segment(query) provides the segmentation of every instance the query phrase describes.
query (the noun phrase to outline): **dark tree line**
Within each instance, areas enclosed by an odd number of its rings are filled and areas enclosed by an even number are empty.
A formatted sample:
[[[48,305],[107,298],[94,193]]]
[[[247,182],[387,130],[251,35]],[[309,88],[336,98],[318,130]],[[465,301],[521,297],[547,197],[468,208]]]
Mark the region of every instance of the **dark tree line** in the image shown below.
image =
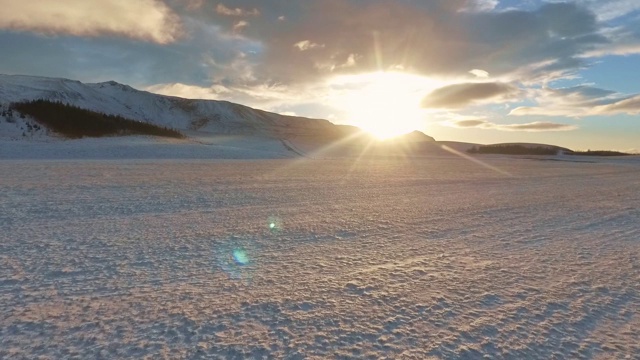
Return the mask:
[[[109,115],[84,109],[59,102],[44,100],[35,100],[26,102],[15,103],[11,105],[11,109],[30,116],[38,123],[68,138],[99,137],[125,135],[148,135],[164,137],[183,138],[182,134],[176,130],[147,123],[128,119],[121,116]]]
[[[592,156],[627,156],[632,154],[614,151],[597,150],[593,151],[589,150],[587,151],[576,151],[569,153],[569,155],[573,155]]]
[[[473,154],[495,154],[518,155],[557,155],[558,150],[553,148],[540,146],[536,147],[530,147],[519,145],[511,144],[513,145],[485,145],[471,148],[466,152]]]

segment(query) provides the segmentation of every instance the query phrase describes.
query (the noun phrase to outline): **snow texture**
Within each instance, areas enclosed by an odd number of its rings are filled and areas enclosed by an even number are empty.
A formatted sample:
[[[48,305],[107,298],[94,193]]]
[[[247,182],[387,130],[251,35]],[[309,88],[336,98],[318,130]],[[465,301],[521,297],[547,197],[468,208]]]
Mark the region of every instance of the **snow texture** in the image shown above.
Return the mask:
[[[483,156],[487,168],[462,158],[436,156],[417,159],[267,160],[258,161],[152,160],[0,160],[0,359],[67,358],[131,358],[322,359],[327,358],[472,359],[638,359],[640,347],[640,159],[596,159],[589,162],[545,161]]]

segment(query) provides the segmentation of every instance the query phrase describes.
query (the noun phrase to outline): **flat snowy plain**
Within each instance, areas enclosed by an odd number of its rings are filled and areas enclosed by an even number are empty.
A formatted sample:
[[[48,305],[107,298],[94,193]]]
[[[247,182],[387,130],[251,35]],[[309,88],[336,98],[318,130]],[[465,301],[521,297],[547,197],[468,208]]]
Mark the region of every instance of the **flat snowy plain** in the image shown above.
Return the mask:
[[[500,172],[454,156],[413,159],[271,160],[1,160],[0,165],[0,359],[45,358],[196,358],[263,359],[345,358],[448,359],[640,359],[640,159],[573,159],[590,162],[545,161],[502,157],[481,157]]]

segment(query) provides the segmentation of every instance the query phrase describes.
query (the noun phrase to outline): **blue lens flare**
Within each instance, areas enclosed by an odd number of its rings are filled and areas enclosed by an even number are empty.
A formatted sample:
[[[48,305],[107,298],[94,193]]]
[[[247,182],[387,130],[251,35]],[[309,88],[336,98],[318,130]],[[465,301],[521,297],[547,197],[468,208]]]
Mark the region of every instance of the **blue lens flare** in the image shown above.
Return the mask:
[[[254,272],[258,269],[256,260],[259,258],[259,251],[260,247],[256,239],[249,237],[246,238],[231,236],[228,240],[216,241],[212,249],[216,268],[226,274],[231,279],[244,281],[250,283],[253,277]]]
[[[235,249],[232,254],[233,258],[238,265],[247,265],[249,262],[249,258],[245,250],[243,249]]]

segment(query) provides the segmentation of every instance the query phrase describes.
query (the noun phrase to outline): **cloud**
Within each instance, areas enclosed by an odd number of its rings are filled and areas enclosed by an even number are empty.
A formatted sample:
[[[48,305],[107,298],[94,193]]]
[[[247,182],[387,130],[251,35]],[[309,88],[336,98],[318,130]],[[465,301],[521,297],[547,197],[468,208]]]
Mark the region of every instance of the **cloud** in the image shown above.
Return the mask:
[[[579,108],[573,108],[569,107],[561,108],[557,108],[534,106],[520,106],[510,111],[509,115],[516,116],[565,116],[580,117],[585,115],[585,111]]]
[[[468,72],[473,75],[474,75],[479,78],[487,78],[489,77],[489,73],[487,71],[479,69],[473,69]]]
[[[216,84],[253,83],[256,77],[254,68],[259,56],[261,44],[241,36],[229,34],[218,26],[185,18],[182,26],[189,35],[174,44],[159,46],[154,43],[132,41],[116,37],[76,37],[62,36],[54,38],[33,35],[32,33],[0,31],[0,73],[28,74],[78,79],[85,82],[96,82],[113,80],[140,88],[159,83],[180,83],[201,86],[209,86]]]
[[[520,90],[515,86],[510,84],[495,82],[487,82],[485,83],[465,83],[446,86],[435,90],[424,98],[422,102],[422,107],[437,108],[457,108],[469,105],[475,102],[482,101],[505,101],[513,98],[519,94]]]
[[[596,58],[605,56],[610,55],[625,56],[629,55],[640,54],[640,43],[635,41],[628,43],[621,42],[609,44],[608,46],[603,46],[588,52],[582,55],[582,57],[587,58]]]
[[[298,48],[300,51],[304,51],[320,47],[324,47],[324,45],[317,44],[312,42],[308,40],[304,40],[294,44],[293,46]]]
[[[476,120],[460,120],[447,123],[451,126],[462,128],[471,128],[490,129],[502,131],[540,132],[559,131],[569,131],[577,129],[578,127],[574,125],[546,122],[536,122],[521,124],[498,124],[485,120],[480,119]]]
[[[640,95],[635,95],[635,96],[617,101],[610,104],[601,105],[593,109],[596,114],[608,114],[606,115],[621,114],[619,113],[634,115],[640,114]]]
[[[521,116],[528,116],[532,115],[543,116],[561,116],[580,117],[604,115],[626,114],[633,115],[640,113],[640,94],[628,96],[623,96],[613,91],[589,86],[582,85],[568,88],[555,89],[547,88],[536,91],[534,97],[539,106],[524,106],[518,107],[512,110],[508,115]]]
[[[201,9],[204,4],[204,0],[185,0],[185,5],[188,10],[193,11]]]
[[[612,46],[622,36],[604,32],[594,13],[584,6],[574,3],[544,3],[534,8],[505,10],[496,8],[498,2],[493,0],[435,0],[424,2],[409,0],[372,0],[363,2],[358,0],[319,0],[298,2],[272,0],[267,7],[262,0],[237,0],[231,3],[209,1],[209,6],[203,5],[196,11],[185,11],[185,5],[179,5],[179,0],[165,0],[184,10],[183,18],[218,26],[232,36],[241,37],[262,44],[259,60],[255,64],[255,74],[263,82],[273,82],[286,84],[315,82],[339,75],[399,69],[416,74],[441,78],[460,78],[472,71],[477,78],[485,78],[488,74],[505,82],[516,80],[523,83],[540,82],[563,77],[588,65],[585,56]],[[635,43],[629,39],[624,49],[631,49]],[[200,0],[188,0],[190,4],[200,4]]]
[[[481,69],[496,78],[525,80],[542,76],[559,76],[587,65],[580,56],[609,42],[608,38],[602,34],[594,14],[586,8],[573,3],[545,3],[534,10],[494,10],[492,1],[440,0],[421,2],[404,0],[392,1],[352,1],[318,0],[311,2],[299,2],[289,9],[279,8],[280,1],[276,1],[274,14],[255,21],[243,35],[263,42],[266,50],[261,72],[268,73],[273,80],[286,83],[293,82],[313,81],[335,75],[402,68],[425,76],[460,77],[471,69]],[[322,51],[302,52],[290,46],[308,38],[318,44],[324,44]],[[359,61],[351,68],[339,68],[352,53]],[[279,16],[286,16],[287,26],[273,26]],[[530,66],[547,62],[549,67]],[[471,7],[482,11],[465,11]]]
[[[241,21],[238,21],[234,24],[233,29],[234,33],[236,33],[242,31],[242,30],[250,25],[249,22],[248,22],[244,20],[239,20]]]
[[[62,9],[61,14],[77,12],[73,21],[56,19],[46,22],[41,18],[51,10],[39,10],[12,0],[0,0],[3,10],[0,16],[0,26],[9,27],[9,17],[32,12],[34,17],[22,33],[0,31],[0,43],[3,49],[0,71],[59,75],[86,80],[88,76],[127,82],[140,87],[166,83],[168,93],[201,98],[223,98],[256,106],[272,107],[272,103],[324,101],[324,92],[306,92],[307,99],[298,97],[300,90],[329,82],[344,75],[365,75],[371,73],[400,71],[432,79],[434,83],[415,92],[424,95],[439,86],[423,100],[423,105],[434,109],[421,111],[438,114],[468,106],[528,100],[512,111],[512,115],[540,115],[585,116],[589,114],[634,113],[635,109],[634,95],[625,96],[614,92],[587,86],[562,89],[545,88],[551,80],[576,76],[599,56],[614,53],[632,53],[640,51],[640,29],[631,22],[605,24],[595,11],[604,2],[581,0],[574,2],[545,1],[511,2],[516,8],[504,9],[506,1],[482,0],[322,0],[306,1],[270,0],[267,5],[261,0],[142,0],[138,1],[110,0],[95,2],[74,0],[47,1],[43,0],[23,1],[40,5],[39,9]],[[53,44],[61,48],[53,52],[48,37],[35,36],[25,31],[49,34],[75,34],[82,37],[59,37]],[[33,48],[26,52],[20,44],[2,43],[2,36],[31,41]],[[632,2],[616,1],[618,14],[632,12]],[[124,41],[116,36],[96,37],[103,35],[117,35],[146,40],[154,43]],[[152,17],[149,9],[161,9],[155,23],[144,20]],[[49,65],[42,60],[54,52],[57,62]],[[17,30],[17,22],[12,22],[11,29]],[[118,4],[117,12],[108,9]]]
[[[245,16],[259,16],[260,14],[259,10],[256,7],[250,10],[246,10],[239,8],[229,8],[221,3],[216,6],[216,13],[227,16],[234,16],[238,17]]]
[[[349,54],[346,61],[342,64],[338,66],[340,67],[352,67],[356,66],[357,63],[355,54]]]
[[[608,41],[580,55],[581,58],[596,58],[611,55],[616,55],[620,56],[636,54],[640,54],[640,22],[636,21],[635,24],[635,28],[633,25],[609,27],[603,28],[601,32],[608,40]]]
[[[545,122],[532,122],[534,123],[521,124],[499,125],[495,126],[500,130],[515,131],[541,132],[546,131],[569,131],[577,129],[577,126],[573,125],[561,124],[557,123]]]
[[[454,123],[456,127],[466,128],[467,127],[478,127],[487,124],[488,122],[484,120],[459,120]]]
[[[145,90],[154,93],[162,95],[173,96],[189,99],[196,99],[217,100],[221,100],[220,94],[228,93],[228,90],[222,87],[219,88],[215,87],[203,87],[190,85],[179,83],[170,83],[166,84],[158,84],[146,87]]]
[[[495,9],[499,2],[498,0],[477,0],[473,1],[470,1],[467,7],[462,10],[464,11],[490,11],[494,9]]]
[[[597,16],[600,21],[609,21],[629,14],[640,10],[640,3],[636,0],[609,0],[605,1],[599,0],[576,0],[580,4],[589,7]]]
[[[286,86],[274,84],[256,83],[248,85],[230,84],[219,84],[211,86],[200,86],[181,83],[161,83],[145,87],[144,90],[162,95],[173,96],[190,99],[226,100],[269,111],[285,112],[290,111],[300,105],[318,98],[327,96],[327,89],[321,87],[309,88],[303,87],[291,88]]]
[[[24,1],[0,0],[0,29],[32,32],[49,35],[68,35],[94,37],[109,35],[114,35],[128,37],[134,39],[166,44],[176,41],[182,34],[181,22],[177,15],[161,1],[153,0],[141,0],[137,1],[121,0],[102,0],[97,2],[81,0],[66,0],[62,1],[36,0]]]

